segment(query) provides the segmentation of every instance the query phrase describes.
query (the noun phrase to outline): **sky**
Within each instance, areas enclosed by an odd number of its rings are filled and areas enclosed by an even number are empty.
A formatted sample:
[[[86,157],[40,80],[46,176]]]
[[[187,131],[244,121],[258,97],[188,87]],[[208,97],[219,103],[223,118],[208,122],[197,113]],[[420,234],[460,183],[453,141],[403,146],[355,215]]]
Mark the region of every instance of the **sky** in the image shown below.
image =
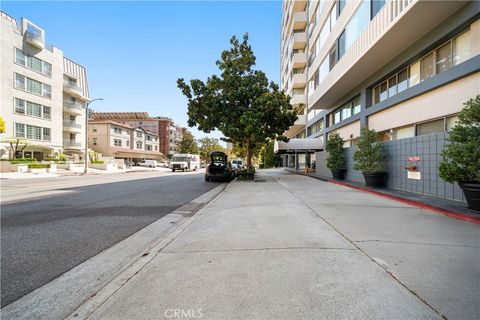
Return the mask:
[[[178,124],[187,127],[187,101],[176,86],[176,79],[181,77],[187,80],[197,78],[205,81],[208,76],[219,72],[215,64],[222,51],[229,48],[229,40],[234,34],[241,38],[245,32],[249,32],[249,41],[257,58],[257,68],[265,72],[271,81],[279,83],[280,57],[281,1],[131,1],[88,1],[48,1],[1,1],[1,10],[18,19],[25,17],[45,30],[46,42],[62,50],[65,56],[86,67],[91,98],[103,97],[104,101],[98,101],[90,107],[99,112],[147,112],[152,116],[168,116]],[[191,127],[192,134],[199,138],[207,135]],[[213,132],[209,136],[218,138],[222,136],[220,132]]]

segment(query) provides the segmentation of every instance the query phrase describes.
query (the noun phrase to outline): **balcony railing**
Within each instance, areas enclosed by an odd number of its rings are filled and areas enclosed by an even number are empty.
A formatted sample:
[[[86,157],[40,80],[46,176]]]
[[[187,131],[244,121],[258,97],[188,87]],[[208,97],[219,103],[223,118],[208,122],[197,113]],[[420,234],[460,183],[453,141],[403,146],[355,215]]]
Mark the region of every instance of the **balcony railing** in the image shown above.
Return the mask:
[[[41,35],[41,34],[38,33],[30,30],[27,30],[25,33],[25,38],[27,42],[39,48],[43,49],[44,47],[44,41]]]
[[[82,143],[80,142],[78,142],[72,139],[64,139],[63,141],[64,147],[81,147],[82,145]]]
[[[74,83],[68,81],[64,81],[64,87],[68,87],[67,88],[81,92],[82,92],[82,88],[80,87]]]
[[[64,120],[63,122],[64,126],[69,127],[76,128],[80,128],[83,126],[79,123],[74,122],[76,121],[68,120]]]
[[[63,103],[64,106],[69,108],[80,109],[78,110],[83,110],[83,107],[81,103],[74,101],[64,100]]]

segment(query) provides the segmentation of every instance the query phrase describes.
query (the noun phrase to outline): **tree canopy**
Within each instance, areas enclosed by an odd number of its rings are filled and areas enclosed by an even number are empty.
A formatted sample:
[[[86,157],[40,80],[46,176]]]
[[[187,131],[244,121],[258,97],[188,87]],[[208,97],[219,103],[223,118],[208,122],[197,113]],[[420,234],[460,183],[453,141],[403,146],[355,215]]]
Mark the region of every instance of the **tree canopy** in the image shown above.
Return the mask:
[[[0,134],[3,133],[5,133],[6,130],[5,123],[2,117],[0,117]]]
[[[214,151],[225,151],[224,147],[221,146],[219,139],[215,138],[208,137],[204,137],[200,139],[199,140],[199,146],[198,151],[199,149],[200,158],[205,161],[209,160],[210,153]]]
[[[181,78],[177,80],[177,85],[188,100],[188,123],[189,127],[198,126],[198,129],[208,133],[214,130],[222,131],[226,141],[234,143],[245,149],[248,168],[252,166],[252,149],[258,144],[264,144],[269,139],[289,141],[283,134],[297,120],[297,115],[290,102],[290,98],[273,82],[269,82],[265,73],[254,69],[256,58],[248,41],[248,34],[244,34],[242,43],[234,36],[230,39],[231,48],[222,52],[221,57],[216,63],[220,71],[220,75],[212,75],[204,82],[198,79],[191,79],[189,85]]]
[[[188,131],[187,130],[184,134],[182,139],[179,145],[179,153],[183,153],[196,154],[198,153],[198,146],[197,141],[194,137],[192,133]]]

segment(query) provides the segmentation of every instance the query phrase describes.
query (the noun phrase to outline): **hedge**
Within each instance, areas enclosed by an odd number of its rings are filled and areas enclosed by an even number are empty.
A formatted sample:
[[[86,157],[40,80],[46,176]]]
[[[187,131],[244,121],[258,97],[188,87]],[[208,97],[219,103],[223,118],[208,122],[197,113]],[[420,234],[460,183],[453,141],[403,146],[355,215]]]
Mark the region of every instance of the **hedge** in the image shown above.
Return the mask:
[[[31,169],[48,169],[52,166],[50,164],[40,163],[30,163],[29,165],[28,163],[28,168]]]

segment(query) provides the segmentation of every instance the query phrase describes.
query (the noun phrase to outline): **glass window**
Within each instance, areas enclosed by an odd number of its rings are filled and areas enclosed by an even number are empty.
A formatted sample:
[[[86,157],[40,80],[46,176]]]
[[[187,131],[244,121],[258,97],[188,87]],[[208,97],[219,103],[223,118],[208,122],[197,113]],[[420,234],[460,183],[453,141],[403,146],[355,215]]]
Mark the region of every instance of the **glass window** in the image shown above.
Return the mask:
[[[447,132],[451,132],[451,131],[457,124],[459,120],[458,116],[452,116],[447,118]]]
[[[341,113],[341,119],[344,120],[350,117],[352,112],[352,109],[351,104],[348,104],[346,107],[342,108]]]
[[[388,86],[387,84],[387,80],[380,85],[380,100],[378,101],[383,101],[388,98],[387,90]]]
[[[444,132],[445,130],[445,123],[444,119],[438,119],[440,120],[436,120],[425,123],[419,124],[417,126],[417,134],[418,136],[422,135],[426,135],[435,133]]]
[[[433,58],[434,58],[433,52],[421,59],[420,64],[420,81],[423,81],[430,78],[434,75],[434,62]]]
[[[399,93],[407,89],[408,87],[408,79],[409,77],[408,72],[408,68],[405,68],[405,69],[398,73],[397,88],[397,92]]]
[[[26,90],[31,93],[38,94],[36,95],[41,95],[42,93],[42,83],[39,82],[29,78],[27,78],[26,85]]]
[[[25,138],[25,125],[23,124],[15,123],[15,136],[21,138]]]
[[[380,86],[377,86],[373,88],[373,94],[372,92],[373,98],[373,104],[376,104],[380,102]]]
[[[143,147],[143,143],[139,141],[136,143],[137,150],[138,149],[142,149]]]
[[[453,64],[456,65],[470,58],[470,42],[471,44],[470,35],[470,31],[467,31],[462,34],[454,39],[453,42]]]
[[[385,4],[385,0],[371,0],[371,19],[373,19]]]
[[[444,71],[448,70],[451,66],[451,43],[450,41],[444,45],[436,50],[436,72],[437,74]]]
[[[126,142],[126,146],[129,147],[130,146],[130,142],[128,139]]]
[[[413,137],[415,136],[415,128],[413,125],[411,126],[395,129],[395,133],[394,136],[396,140],[401,139]]]
[[[395,95],[396,95],[397,91],[397,80],[396,75],[392,77],[388,80],[388,96],[391,97]]]
[[[329,70],[332,70],[334,66],[336,63],[337,52],[336,43],[330,51],[329,54]]]
[[[37,140],[41,140],[41,127],[39,127],[27,125],[26,128],[27,138],[30,139]]]
[[[25,90],[25,77],[21,75],[16,73],[15,83],[15,87],[21,89]]]
[[[321,47],[325,42],[329,34],[330,30],[330,17],[327,17],[327,18],[321,30],[319,38],[319,47]]]
[[[51,86],[47,84],[43,84],[43,94],[42,94],[44,97],[51,98]]]
[[[420,61],[417,61],[417,62],[410,66],[409,82],[409,86],[413,86],[419,83],[420,81]]]
[[[345,50],[348,50],[352,44],[353,44],[363,31],[368,24],[370,20],[369,3],[368,1],[362,1],[362,2],[355,13],[347,24],[345,28],[346,37],[345,38]]]
[[[15,112],[18,113],[25,114],[25,100],[20,99],[16,98],[15,99]]]
[[[361,111],[361,107],[360,98],[358,98],[354,100],[352,104],[353,104],[353,114],[357,114]]]
[[[338,111],[334,113],[334,124],[339,123],[341,120],[341,111]]]
[[[42,106],[38,104],[29,102],[26,103],[27,111],[27,115],[33,116],[36,117],[41,117]]]
[[[47,106],[43,106],[43,118],[47,119],[51,119],[51,108]]]
[[[43,73],[48,76],[51,76],[52,72],[52,65],[50,63],[44,62],[43,63]]]
[[[329,68],[329,56],[327,55],[322,62],[319,69],[320,70],[319,75],[319,81],[321,84],[328,74],[330,69]]]
[[[43,128],[43,140],[50,141],[51,139],[50,128]]]
[[[26,62],[25,59],[25,55],[21,49],[16,48],[16,55],[15,59],[16,63],[20,64],[24,66],[25,66]]]
[[[337,0],[338,15],[337,16],[339,17],[344,8],[346,4],[346,0]]]
[[[335,24],[337,17],[336,5],[335,3],[330,13],[330,30],[332,29]]]
[[[31,69],[40,73],[42,73],[42,61],[32,56],[27,56],[27,67]]]
[[[345,44],[345,29],[339,37],[338,40],[338,61],[344,54],[346,49]]]

